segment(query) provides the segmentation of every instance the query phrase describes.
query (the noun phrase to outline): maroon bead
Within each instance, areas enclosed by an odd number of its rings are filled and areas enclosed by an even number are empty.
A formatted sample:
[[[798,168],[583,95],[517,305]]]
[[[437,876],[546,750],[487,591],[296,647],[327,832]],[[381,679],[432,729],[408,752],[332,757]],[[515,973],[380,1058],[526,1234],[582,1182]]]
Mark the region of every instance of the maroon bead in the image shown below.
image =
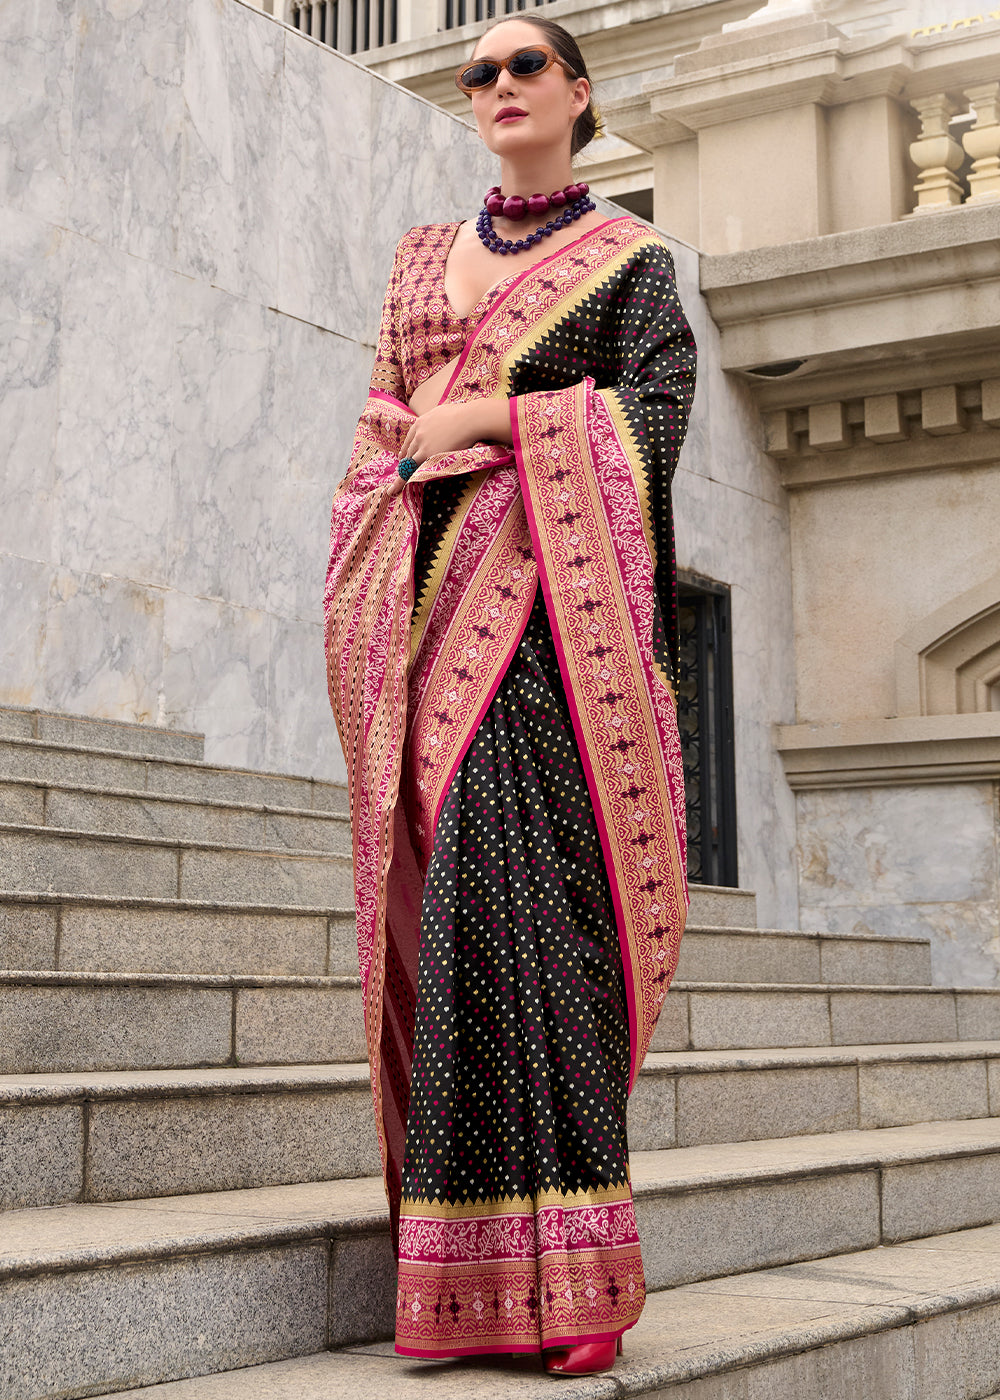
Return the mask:
[[[513,195],[504,199],[502,209],[503,215],[512,221],[518,221],[524,217],[527,211],[527,201],[521,196]]]
[[[580,187],[574,183],[567,186],[564,191],[567,201],[571,203],[576,201],[581,197],[580,192]]]
[[[493,186],[487,192],[484,201],[489,199],[492,196],[501,194],[501,187],[497,186]]]
[[[589,194],[589,184],[585,182],[579,182],[577,187],[580,193],[580,197],[582,198]]]
[[[528,211],[534,216],[538,217],[542,216],[548,212],[550,205],[548,197],[539,193],[531,195],[527,202]]]
[[[552,207],[557,208],[563,206],[567,201],[567,192],[562,190],[558,190],[549,195],[549,203]]]
[[[485,208],[492,218],[501,215],[504,211],[504,200],[501,194],[498,192],[489,194],[485,202]]]

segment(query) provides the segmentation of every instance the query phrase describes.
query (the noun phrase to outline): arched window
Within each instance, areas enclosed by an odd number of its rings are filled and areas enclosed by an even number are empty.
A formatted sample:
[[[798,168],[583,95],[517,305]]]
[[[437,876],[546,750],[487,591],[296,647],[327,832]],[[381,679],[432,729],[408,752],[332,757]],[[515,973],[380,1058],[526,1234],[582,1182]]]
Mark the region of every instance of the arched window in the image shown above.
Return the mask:
[[[900,716],[980,713],[1000,710],[1000,574],[985,583],[954,598],[912,628],[897,642],[897,712]]]

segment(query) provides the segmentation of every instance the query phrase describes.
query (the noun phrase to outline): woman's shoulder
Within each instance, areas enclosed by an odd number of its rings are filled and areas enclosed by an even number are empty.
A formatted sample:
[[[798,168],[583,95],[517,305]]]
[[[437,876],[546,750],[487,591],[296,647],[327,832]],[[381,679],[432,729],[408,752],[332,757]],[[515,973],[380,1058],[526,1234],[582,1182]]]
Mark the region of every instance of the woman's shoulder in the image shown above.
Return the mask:
[[[435,246],[443,242],[453,240],[461,221],[413,226],[402,235],[397,245],[397,252],[422,247]]]

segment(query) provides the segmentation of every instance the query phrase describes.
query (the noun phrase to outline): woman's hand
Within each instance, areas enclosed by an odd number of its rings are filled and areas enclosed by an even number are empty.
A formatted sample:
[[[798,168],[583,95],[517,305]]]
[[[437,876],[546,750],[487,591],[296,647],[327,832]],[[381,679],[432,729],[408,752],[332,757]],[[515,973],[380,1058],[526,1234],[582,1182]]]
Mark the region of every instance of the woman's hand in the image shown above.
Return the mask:
[[[482,441],[512,441],[509,419],[509,400],[480,398],[456,403],[439,404],[417,417],[411,425],[401,449],[401,457],[411,457],[420,464],[434,456],[461,450]]]
[[[411,458],[420,465],[432,457],[461,450],[481,442],[512,443],[508,398],[478,398],[456,403],[439,404],[414,419],[400,448],[400,459]],[[393,494],[401,490],[404,483],[401,477],[390,486]]]

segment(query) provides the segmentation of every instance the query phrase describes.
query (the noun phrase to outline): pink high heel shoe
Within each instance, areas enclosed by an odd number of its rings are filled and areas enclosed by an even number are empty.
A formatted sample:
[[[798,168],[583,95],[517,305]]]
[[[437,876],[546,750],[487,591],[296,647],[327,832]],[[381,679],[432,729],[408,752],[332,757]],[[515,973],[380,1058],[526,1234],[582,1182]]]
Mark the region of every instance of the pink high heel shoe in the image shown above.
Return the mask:
[[[549,1374],[563,1376],[583,1376],[608,1372],[613,1368],[616,1356],[623,1355],[622,1337],[600,1342],[585,1343],[565,1349],[556,1350],[545,1356],[545,1368]]]

